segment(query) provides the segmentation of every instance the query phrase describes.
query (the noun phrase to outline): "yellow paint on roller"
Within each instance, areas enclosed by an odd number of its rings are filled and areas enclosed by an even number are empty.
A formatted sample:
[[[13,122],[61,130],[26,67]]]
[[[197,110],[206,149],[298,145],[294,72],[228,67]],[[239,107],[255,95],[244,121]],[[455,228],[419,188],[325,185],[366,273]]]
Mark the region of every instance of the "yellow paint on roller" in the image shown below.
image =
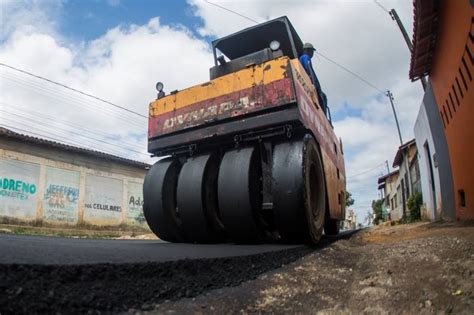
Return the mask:
[[[285,78],[289,64],[289,57],[281,57],[267,62],[260,65],[254,65],[233,73],[217,78],[206,83],[188,88],[150,103],[149,112],[151,116],[156,116],[203,101],[253,87],[259,85],[265,85],[278,80]]]

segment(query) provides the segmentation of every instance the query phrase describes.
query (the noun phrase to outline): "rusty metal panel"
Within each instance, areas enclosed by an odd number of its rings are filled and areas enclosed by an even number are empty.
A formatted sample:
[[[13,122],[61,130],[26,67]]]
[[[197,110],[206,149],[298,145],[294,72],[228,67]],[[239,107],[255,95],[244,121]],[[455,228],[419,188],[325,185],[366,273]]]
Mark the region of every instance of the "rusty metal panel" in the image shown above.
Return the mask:
[[[121,223],[122,211],[122,200],[123,182],[122,180],[106,177],[89,174],[87,174],[86,179],[85,203],[84,216],[84,222],[89,224],[98,225],[118,225]]]
[[[39,180],[40,166],[37,164],[0,158],[0,216],[2,216],[24,220],[35,220],[37,207],[38,195],[37,191]]]
[[[147,226],[144,215],[143,210],[143,184],[136,183],[132,182],[128,182],[128,196],[127,200],[128,204],[127,223],[136,225]]]
[[[47,167],[45,174],[45,184],[44,195],[42,199],[43,211],[43,220],[46,222],[68,224],[76,224],[78,221],[79,199],[80,173],[76,171],[65,170],[51,167]]]
[[[287,104],[294,101],[294,93],[289,75],[289,60],[286,56],[260,65],[255,65],[213,80],[204,84],[186,89],[158,100],[150,104],[149,133],[149,139],[162,135],[232,117],[240,116],[266,108]]]

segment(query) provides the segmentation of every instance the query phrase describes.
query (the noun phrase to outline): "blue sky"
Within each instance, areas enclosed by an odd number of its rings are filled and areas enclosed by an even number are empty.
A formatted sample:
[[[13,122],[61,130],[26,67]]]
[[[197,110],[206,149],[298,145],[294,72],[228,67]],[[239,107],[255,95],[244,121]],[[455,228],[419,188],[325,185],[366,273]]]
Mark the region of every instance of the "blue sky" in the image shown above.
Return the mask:
[[[181,24],[192,30],[202,25],[202,20],[192,14],[192,8],[183,0],[163,0],[159,1],[145,0],[130,0],[112,1],[90,0],[76,1],[71,0],[64,2],[61,23],[61,30],[64,36],[80,41],[85,40],[92,40],[104,34],[107,30],[120,25],[135,24],[139,25],[147,23],[153,17],[160,16],[161,23],[169,25],[176,24]]]
[[[155,81],[163,81],[167,91],[184,88],[207,81],[213,61],[209,41],[255,24],[245,19],[213,6],[203,0],[66,0],[0,0],[0,61],[69,85],[146,115],[148,103],[156,96]],[[262,22],[283,15],[289,17],[303,41],[313,43],[320,52],[347,67],[382,90],[390,89],[393,93],[405,142],[413,137],[413,127],[422,97],[420,83],[412,83],[408,78],[410,55],[397,26],[386,13],[371,0],[300,0],[297,6],[294,0],[213,0],[218,4]],[[75,144],[131,158],[149,161],[146,150],[146,120],[122,112],[103,104],[1,67],[0,78],[0,109],[13,112],[0,117],[0,124],[16,124],[51,137],[72,139],[66,130],[72,126],[81,126],[108,141],[119,139],[118,145],[109,146],[94,142],[89,138],[74,137]],[[399,143],[390,103],[381,93],[321,57],[314,57],[313,62],[323,89],[328,96],[336,134],[342,138],[345,150],[346,175],[363,174],[347,178],[347,189],[352,192],[356,200],[354,208],[361,222],[369,210],[371,201],[378,197],[376,178],[386,172],[385,160],[392,162]],[[386,8],[396,8],[411,37],[413,8],[410,0],[379,0]],[[47,123],[30,124],[18,117],[27,113],[41,113],[53,119]]]

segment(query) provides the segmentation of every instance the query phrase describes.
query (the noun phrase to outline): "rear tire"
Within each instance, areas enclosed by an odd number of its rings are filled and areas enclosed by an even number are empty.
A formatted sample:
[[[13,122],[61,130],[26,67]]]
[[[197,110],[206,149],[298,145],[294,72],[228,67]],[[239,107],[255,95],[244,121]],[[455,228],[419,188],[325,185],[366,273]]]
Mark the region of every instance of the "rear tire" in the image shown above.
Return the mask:
[[[317,145],[313,138],[307,134],[304,139],[304,148],[303,153],[304,159],[303,174],[305,181],[304,189],[306,214],[309,232],[309,239],[311,243],[316,244],[320,241],[322,234],[325,220],[326,200],[325,180],[322,162]]]
[[[273,207],[275,215],[275,223],[283,241],[290,242],[298,242],[306,240],[314,244],[319,242],[323,230],[326,204],[326,195],[323,168],[317,145],[312,136],[306,135],[303,139],[279,144],[275,146],[273,160]]]

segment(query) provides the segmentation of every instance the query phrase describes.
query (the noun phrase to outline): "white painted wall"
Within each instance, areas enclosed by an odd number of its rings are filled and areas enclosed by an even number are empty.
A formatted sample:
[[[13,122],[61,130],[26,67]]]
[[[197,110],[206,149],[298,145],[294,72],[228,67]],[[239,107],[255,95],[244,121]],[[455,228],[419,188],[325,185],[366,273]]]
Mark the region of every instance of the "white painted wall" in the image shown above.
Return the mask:
[[[138,170],[135,177],[131,171],[121,172],[111,161],[108,171],[75,164],[71,164],[47,158],[0,148],[0,218],[34,224],[39,222],[50,225],[65,225],[74,226],[78,224],[84,224],[92,226],[105,226],[136,225],[147,228],[142,209],[143,201],[142,188],[145,170]]]
[[[425,107],[423,103],[422,104],[415,123],[414,130],[415,137],[418,149],[419,163],[423,200],[424,204],[422,208],[422,217],[431,220],[435,220],[440,212],[442,204],[441,203],[440,180],[437,166],[433,158],[436,152],[432,136],[430,132],[430,129]],[[431,184],[429,169],[429,163],[428,159],[430,159],[433,166],[433,170],[435,189],[435,195],[433,195]],[[427,156],[425,146],[425,144],[428,144],[431,156]],[[435,207],[435,199],[436,201],[436,210]]]

